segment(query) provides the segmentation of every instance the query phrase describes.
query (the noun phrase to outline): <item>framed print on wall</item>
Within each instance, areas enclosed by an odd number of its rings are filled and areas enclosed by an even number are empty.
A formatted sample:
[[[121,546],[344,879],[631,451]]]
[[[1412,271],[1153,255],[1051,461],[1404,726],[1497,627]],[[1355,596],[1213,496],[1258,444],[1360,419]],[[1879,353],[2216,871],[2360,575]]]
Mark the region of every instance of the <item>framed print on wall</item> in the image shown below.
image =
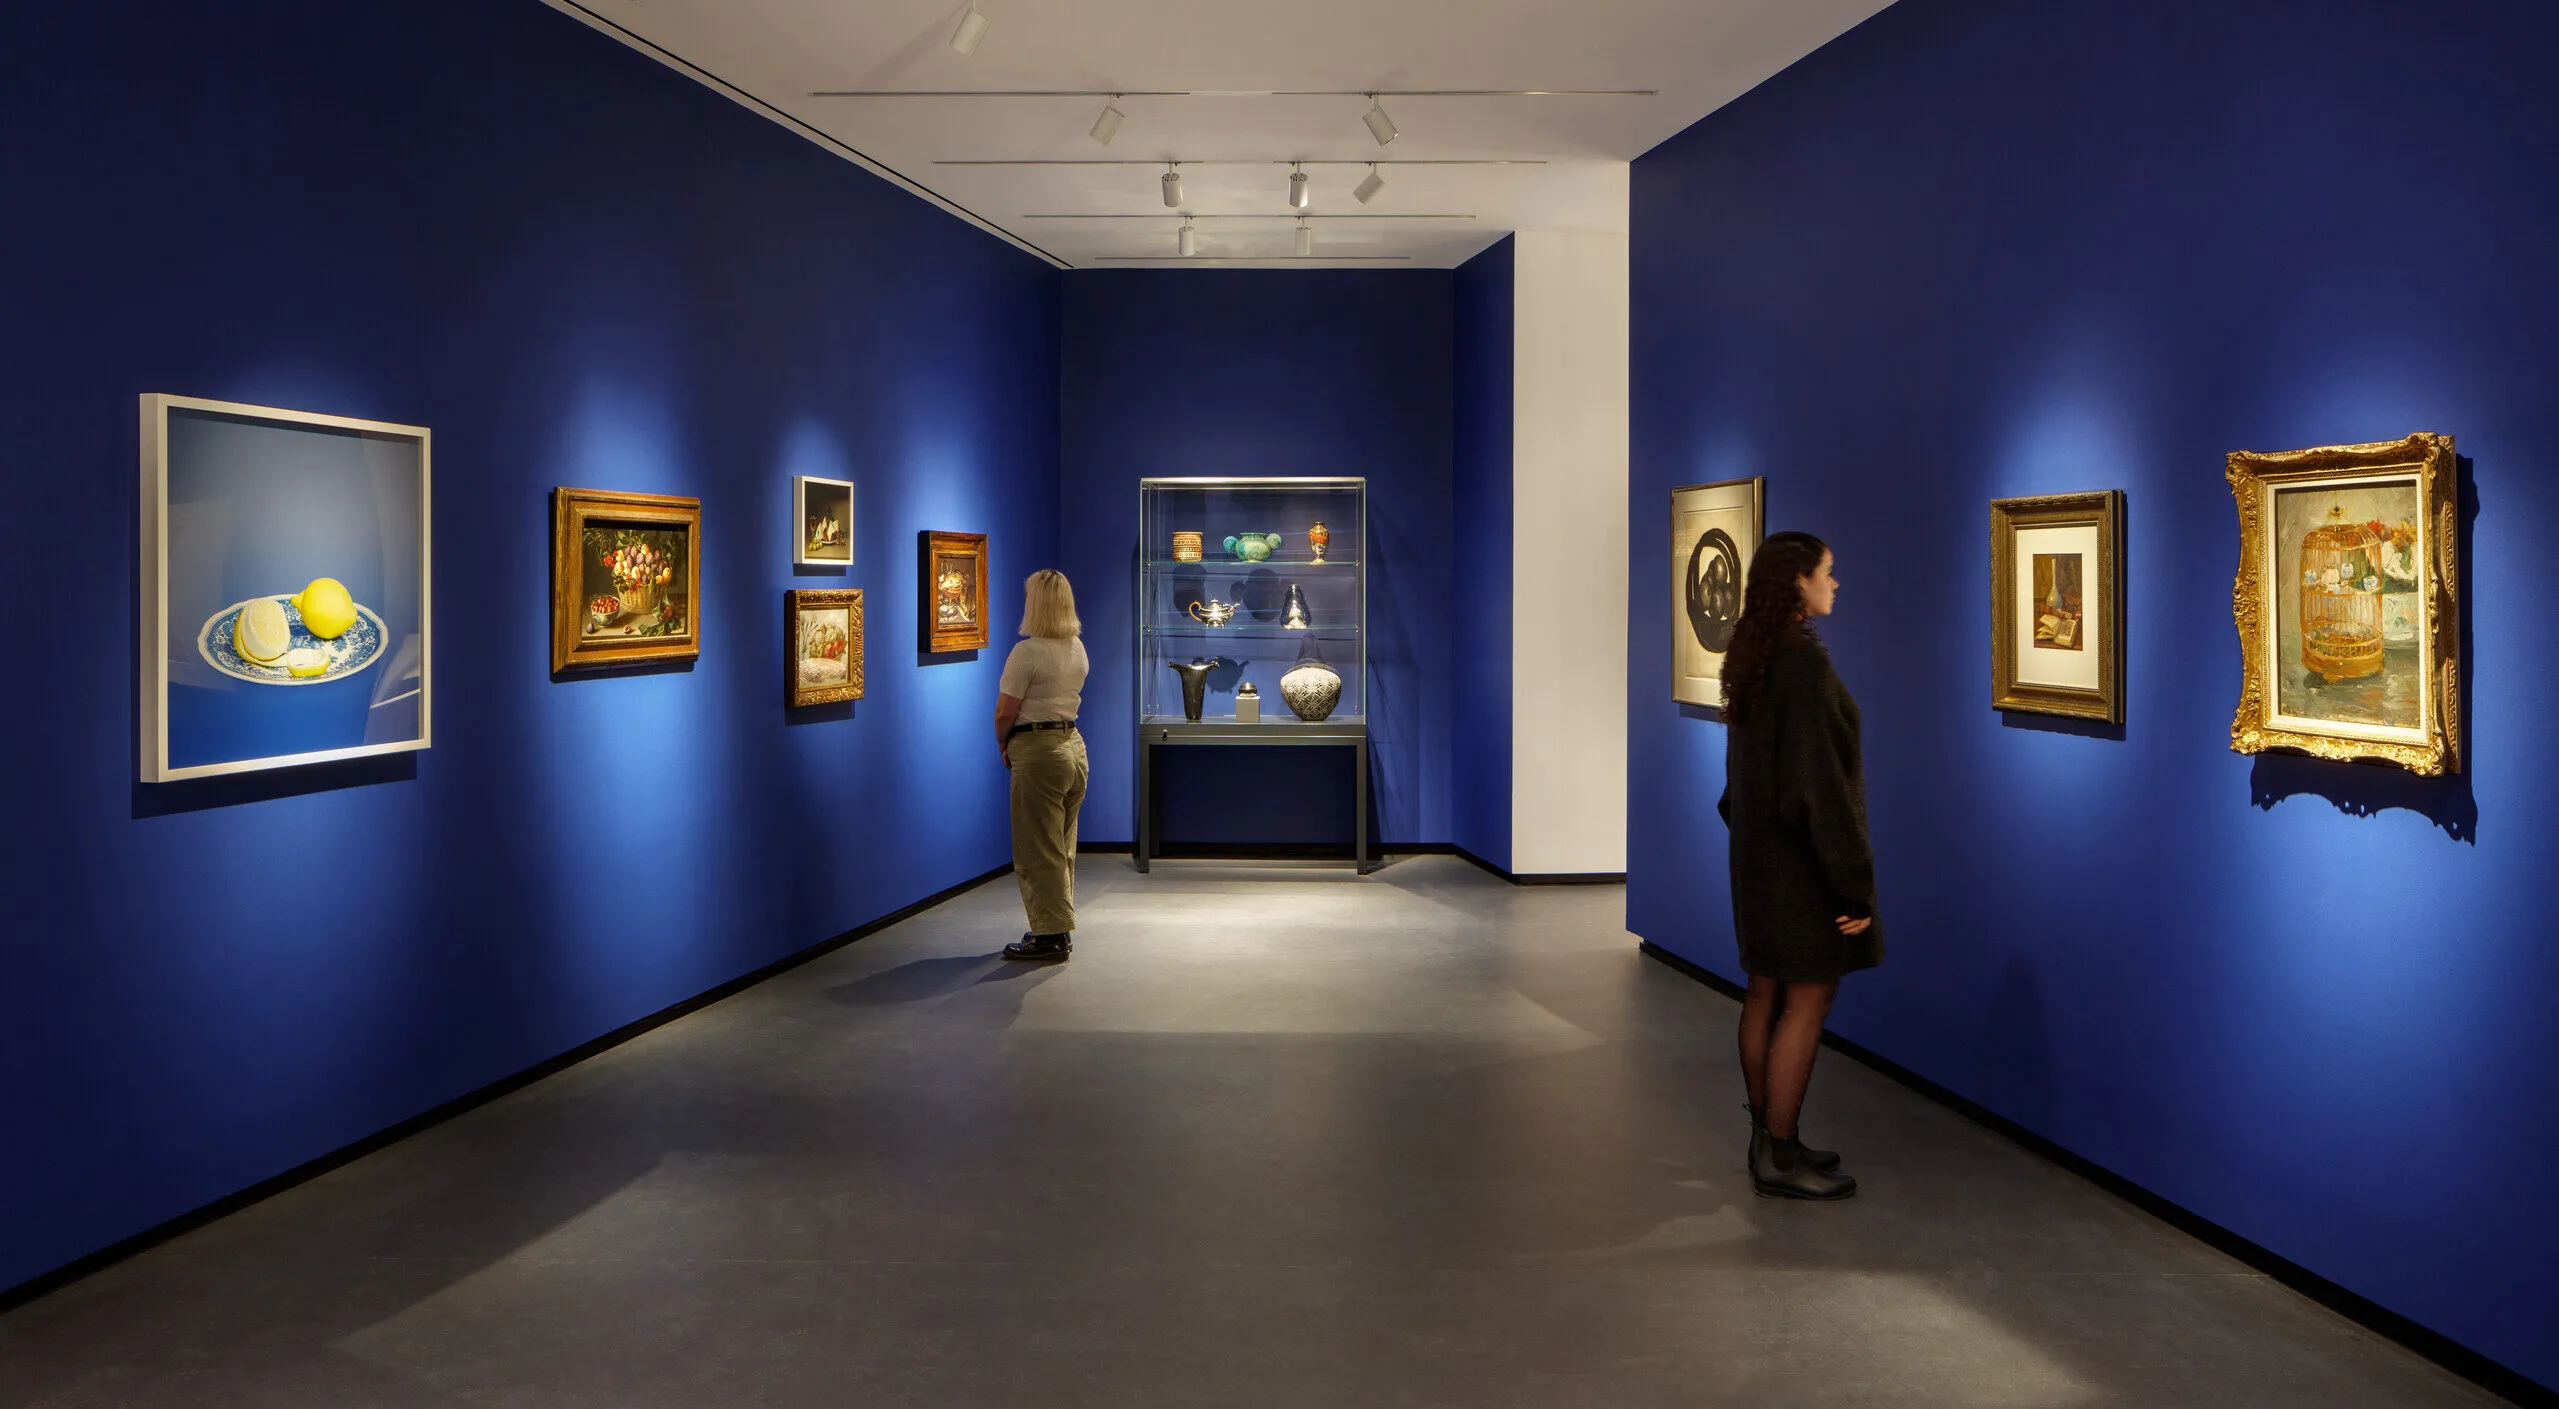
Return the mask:
[[[552,664],[555,671],[697,658],[699,651],[700,502],[697,498],[562,487],[553,493]]]
[[[864,692],[863,635],[863,592],[859,589],[797,589],[786,592],[785,634],[790,707],[800,707],[862,698]]]
[[[1721,666],[1741,613],[1749,566],[1764,535],[1764,479],[1754,478],[1677,487],[1671,491],[1670,575],[1672,632],[1673,698],[1677,702],[1721,709],[1722,700]]]
[[[1994,708],[2123,723],[2122,491],[2104,491],[1996,500],[1991,503],[1992,703]]]
[[[2460,769],[2457,463],[2452,435],[2420,433],[2402,440],[2273,453],[2230,452],[2226,469],[2240,519],[2241,554],[2232,606],[2243,653],[2242,693],[2231,730],[2234,752],[2288,750],[2333,759],[2393,764],[2427,776]]]
[[[985,649],[990,639],[987,620],[987,535],[928,531],[918,534],[923,583],[920,596],[922,648],[927,654]]]
[[[793,493],[795,533],[794,566],[849,566],[853,561],[853,518],[854,486],[852,482],[811,476],[795,476]]]
[[[140,397],[139,772],[154,783],[424,749],[430,735],[430,433],[423,427],[161,394]]]

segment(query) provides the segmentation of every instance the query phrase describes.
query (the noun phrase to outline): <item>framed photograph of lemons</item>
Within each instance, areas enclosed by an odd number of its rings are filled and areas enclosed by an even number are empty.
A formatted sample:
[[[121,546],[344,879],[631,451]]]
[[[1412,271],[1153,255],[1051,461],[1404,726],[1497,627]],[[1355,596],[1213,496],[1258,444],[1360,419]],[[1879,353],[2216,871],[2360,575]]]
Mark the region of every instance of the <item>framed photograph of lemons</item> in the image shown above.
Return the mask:
[[[430,722],[430,435],[424,427],[162,394],[140,397],[140,772],[142,781],[160,783],[427,748]]]

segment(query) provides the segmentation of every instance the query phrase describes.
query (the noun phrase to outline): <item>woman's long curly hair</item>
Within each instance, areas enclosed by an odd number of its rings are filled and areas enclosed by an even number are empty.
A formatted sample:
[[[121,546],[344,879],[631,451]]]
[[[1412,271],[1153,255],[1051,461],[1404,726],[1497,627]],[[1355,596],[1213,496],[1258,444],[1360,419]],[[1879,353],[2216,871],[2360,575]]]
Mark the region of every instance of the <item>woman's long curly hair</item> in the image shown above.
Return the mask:
[[[1723,715],[1726,724],[1741,724],[1752,716],[1764,690],[1769,663],[1780,643],[1790,636],[1811,634],[1799,580],[1817,572],[1828,548],[1822,540],[1808,533],[1788,531],[1770,535],[1758,548],[1748,573],[1743,608],[1722,667]]]

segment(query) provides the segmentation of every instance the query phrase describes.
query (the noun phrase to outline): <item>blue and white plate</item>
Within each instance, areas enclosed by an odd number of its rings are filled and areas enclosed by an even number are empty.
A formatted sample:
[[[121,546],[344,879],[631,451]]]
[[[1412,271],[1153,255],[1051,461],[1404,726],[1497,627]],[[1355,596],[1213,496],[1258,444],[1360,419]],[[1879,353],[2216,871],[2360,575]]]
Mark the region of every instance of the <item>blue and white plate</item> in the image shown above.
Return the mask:
[[[253,599],[232,604],[207,619],[197,641],[201,656],[219,672],[250,683],[289,686],[319,684],[361,672],[381,655],[387,635],[383,621],[369,608],[357,604],[357,621],[335,640],[322,640],[311,634],[291,599],[294,594],[278,594],[270,598],[282,607],[292,632],[290,649],[319,648],[328,655],[328,667],[318,676],[296,679],[281,664],[265,665],[242,656],[237,649],[236,620]]]

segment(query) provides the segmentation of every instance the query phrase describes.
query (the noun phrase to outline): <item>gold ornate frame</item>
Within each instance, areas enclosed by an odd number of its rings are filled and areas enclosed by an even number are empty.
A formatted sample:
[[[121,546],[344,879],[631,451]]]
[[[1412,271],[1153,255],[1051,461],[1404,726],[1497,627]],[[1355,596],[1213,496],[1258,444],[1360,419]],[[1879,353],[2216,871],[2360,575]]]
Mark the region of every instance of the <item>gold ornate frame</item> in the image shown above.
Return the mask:
[[[2292,751],[2329,759],[2392,764],[2426,776],[2461,770],[2458,475],[2453,436],[2422,432],[2398,441],[2333,446],[2286,452],[2230,452],[2225,467],[2240,519],[2241,554],[2233,591],[2234,617],[2243,652],[2243,685],[2231,732],[2234,752]],[[2420,639],[2427,653],[2420,728],[2421,741],[2387,740],[2362,733],[2301,729],[2275,723],[2276,692],[2271,672],[2275,610],[2269,594],[2274,547],[2269,510],[2274,489],[2336,480],[2358,480],[2402,473],[2416,480],[2426,541],[2420,555],[2424,616]]]
[[[788,707],[801,707],[863,698],[865,688],[863,591],[859,589],[793,589],[786,592],[784,619],[785,637],[784,658]],[[808,687],[800,683],[798,668],[802,613],[808,610],[848,607],[847,679],[843,685]]]
[[[701,623],[700,572],[702,545],[700,500],[696,498],[561,487],[553,492],[552,668],[554,672],[698,658]],[[590,637],[582,630],[588,605],[583,599],[583,533],[590,521],[657,529],[678,529],[686,533],[685,600],[689,614],[683,631],[655,637]]]
[[[922,651],[933,654],[982,649],[989,645],[991,605],[988,598],[987,535],[923,530],[919,535],[919,605]],[[978,604],[977,620],[971,625],[944,627],[938,623],[934,600],[934,566],[937,559],[947,554],[965,557],[972,561],[975,597]]]
[[[1669,511],[1675,531],[1684,497],[1719,490],[1747,491],[1750,524],[1749,553],[1755,556],[1765,537],[1765,477],[1748,478],[1677,486],[1670,491]],[[1686,590],[1686,566],[1677,561],[1678,549],[1673,547],[1673,574],[1677,582],[1671,614],[1671,643],[1672,697],[1675,703],[1719,710],[1722,704],[1719,673],[1714,679],[1717,687],[1712,697],[1694,697],[1683,692],[1683,680],[1707,677],[1684,677],[1679,674],[1680,633],[1688,627],[1681,614]],[[1744,560],[1742,573],[1747,581],[1748,561]]]
[[[2122,490],[2112,490],[1996,500],[1991,502],[1992,708],[2123,723],[2123,633]],[[2019,529],[2095,527],[2097,543],[2096,583],[2103,596],[2101,609],[2093,615],[2098,625],[2098,686],[2092,689],[2027,682],[2018,680],[2015,545]]]

